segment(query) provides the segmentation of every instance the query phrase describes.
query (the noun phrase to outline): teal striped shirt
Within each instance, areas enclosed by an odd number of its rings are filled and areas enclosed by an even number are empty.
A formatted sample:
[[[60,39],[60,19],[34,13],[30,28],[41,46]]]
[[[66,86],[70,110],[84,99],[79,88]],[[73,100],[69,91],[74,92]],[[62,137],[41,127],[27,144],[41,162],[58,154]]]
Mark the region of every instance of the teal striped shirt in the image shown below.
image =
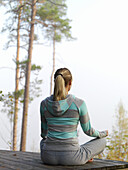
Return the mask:
[[[84,101],[75,97],[72,95],[68,95],[66,99],[64,100],[57,101],[53,101],[53,96],[51,96],[42,101],[40,106],[41,120],[41,134],[42,138],[46,138],[46,137],[55,139],[64,140],[68,139],[77,138],[77,128],[79,121],[84,132],[86,134],[89,136],[96,137],[102,137],[106,136],[105,131],[101,132],[98,131],[94,129],[91,125],[91,124],[88,112],[86,105]]]

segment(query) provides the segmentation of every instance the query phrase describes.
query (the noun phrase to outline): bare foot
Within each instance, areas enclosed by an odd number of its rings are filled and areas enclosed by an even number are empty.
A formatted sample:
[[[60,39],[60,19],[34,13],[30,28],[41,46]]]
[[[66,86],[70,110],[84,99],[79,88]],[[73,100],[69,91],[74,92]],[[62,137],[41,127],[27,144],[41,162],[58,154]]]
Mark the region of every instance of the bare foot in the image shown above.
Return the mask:
[[[89,162],[93,162],[93,158],[91,158],[88,162],[91,163]]]

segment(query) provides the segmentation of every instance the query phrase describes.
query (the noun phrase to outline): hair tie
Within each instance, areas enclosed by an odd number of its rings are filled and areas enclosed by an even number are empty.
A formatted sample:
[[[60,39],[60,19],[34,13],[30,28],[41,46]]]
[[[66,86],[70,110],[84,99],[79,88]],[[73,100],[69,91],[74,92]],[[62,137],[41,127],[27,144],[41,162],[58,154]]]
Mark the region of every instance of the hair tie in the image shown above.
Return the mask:
[[[56,77],[55,80],[59,75],[64,79],[63,75],[61,73],[60,72]]]
[[[59,72],[58,77],[60,75],[64,78],[62,74],[60,73]]]

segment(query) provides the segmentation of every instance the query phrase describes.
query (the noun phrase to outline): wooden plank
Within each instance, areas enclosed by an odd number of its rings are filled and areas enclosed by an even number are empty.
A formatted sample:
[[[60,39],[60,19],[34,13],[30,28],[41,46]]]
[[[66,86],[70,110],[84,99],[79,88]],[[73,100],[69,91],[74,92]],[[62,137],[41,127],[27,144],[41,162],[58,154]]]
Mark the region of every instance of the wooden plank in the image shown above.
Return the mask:
[[[22,159],[27,161],[32,160],[34,159],[35,161],[40,160],[40,156],[38,152],[38,154],[29,153],[28,155],[26,152],[7,152],[9,153],[4,152],[2,153],[0,152],[1,153],[0,156],[1,157],[11,158],[10,157],[10,155],[12,159],[18,159],[22,160]]]
[[[15,162],[19,161],[17,160],[19,158],[17,157],[16,157],[17,159],[16,158],[15,160],[15,155],[16,156],[19,154],[20,163],[22,162],[21,161],[23,162],[22,163],[28,165],[33,165],[37,167],[40,167],[38,166],[42,163],[37,159],[36,161],[31,159],[29,159],[27,158],[26,160],[26,157],[22,157],[22,158],[21,160],[21,156],[20,155],[23,154],[25,156],[26,156],[25,153],[20,152],[18,153],[17,151],[17,154],[12,153],[14,154],[12,156],[9,154],[7,156],[5,152],[5,157],[3,153],[2,155],[3,159],[4,160],[8,161],[7,160],[9,161],[10,160],[12,161],[10,162],[14,161]],[[106,166],[106,162],[105,165],[103,161],[100,161],[100,164],[98,161],[98,167],[97,165],[97,161],[95,161],[91,164],[90,165],[91,167],[89,168],[96,168],[97,166],[97,168],[101,167],[105,167]],[[89,167],[88,165],[90,164],[86,164],[86,166],[84,164],[84,168],[82,165],[82,168],[82,169],[86,169],[86,167],[87,165],[87,170]],[[77,166],[75,167],[74,165],[74,168],[80,169],[78,168],[81,167],[81,166]],[[62,166],[58,166],[58,168],[57,169],[61,167],[62,170]],[[109,166],[113,166],[113,164],[110,165],[110,162],[109,165]],[[50,166],[46,167],[48,168],[52,167]],[[64,170],[66,168],[67,169],[67,167],[64,167]],[[69,170],[71,168],[69,167],[68,167]],[[29,168],[31,169],[30,166]],[[29,154],[31,154],[30,152]],[[9,159],[9,160],[8,160],[8,157]],[[29,164],[28,163],[29,160]],[[11,156],[11,157],[10,159],[10,157]]]
[[[35,169],[42,170],[42,165],[44,164],[42,164],[40,159],[31,159],[33,158],[29,159],[26,159],[26,157],[20,157],[20,153],[18,158],[17,156],[17,152],[15,156],[13,152],[12,156],[11,154],[6,155],[4,154],[0,154],[0,163],[2,166],[9,167],[13,169],[19,168],[18,169],[30,170],[34,168],[35,166]],[[46,167],[45,169],[47,169]]]
[[[128,162],[124,162],[108,160],[94,159],[94,162],[85,164],[86,165],[76,166],[55,166],[45,165],[41,162],[40,158],[40,154],[39,153],[25,152],[3,151],[5,150],[1,151],[0,152],[0,170],[2,169],[4,170],[9,169],[26,170],[34,169],[39,170],[61,170],[72,170],[70,169],[76,170],[97,169],[116,169],[123,168],[121,169],[128,168]]]
[[[27,162],[29,163],[22,161],[17,161],[13,162],[10,158],[10,160],[6,159],[7,160],[3,159],[2,159],[0,163],[2,164],[2,167],[10,168],[14,170],[31,170],[35,169],[40,170],[45,169],[43,170],[47,170],[51,169],[44,166],[40,166],[40,167],[36,165],[32,164],[30,163],[32,162]],[[1,165],[0,168],[1,170]],[[52,170],[52,167],[51,168]]]
[[[105,160],[101,159],[103,160],[99,159],[95,159],[100,165],[101,163],[107,165],[113,165],[114,168],[114,165],[117,169],[117,167],[120,168],[128,168],[128,162],[117,161],[109,160]]]

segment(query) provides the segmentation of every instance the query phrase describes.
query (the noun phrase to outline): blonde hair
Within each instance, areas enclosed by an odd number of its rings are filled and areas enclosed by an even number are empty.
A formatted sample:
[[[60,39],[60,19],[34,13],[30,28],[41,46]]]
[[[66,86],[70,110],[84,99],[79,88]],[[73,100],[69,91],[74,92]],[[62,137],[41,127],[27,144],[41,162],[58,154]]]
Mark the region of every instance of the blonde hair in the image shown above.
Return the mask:
[[[57,70],[54,75],[54,84],[55,82],[54,87],[54,92],[53,97],[54,101],[57,101],[62,100],[66,98],[66,90],[65,88],[69,82],[70,81],[72,80],[72,75],[70,71],[66,68],[61,68]]]

